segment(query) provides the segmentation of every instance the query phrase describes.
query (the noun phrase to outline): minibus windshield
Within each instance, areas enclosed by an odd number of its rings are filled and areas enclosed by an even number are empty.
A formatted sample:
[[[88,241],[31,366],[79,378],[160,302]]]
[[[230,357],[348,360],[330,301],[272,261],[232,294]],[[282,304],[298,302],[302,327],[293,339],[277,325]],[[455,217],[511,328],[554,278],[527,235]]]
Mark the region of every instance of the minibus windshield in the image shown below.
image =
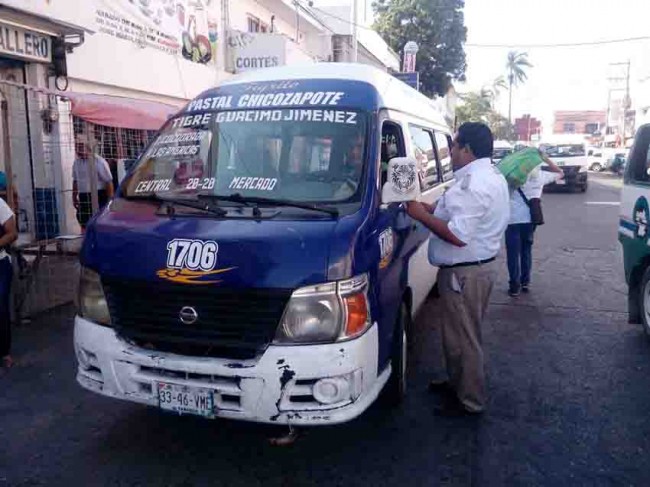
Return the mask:
[[[360,199],[366,146],[367,116],[358,111],[303,109],[275,109],[214,112],[180,117],[170,120],[141,158],[122,188],[123,194],[128,198],[159,196],[192,199],[213,195],[225,197],[235,195],[285,201],[334,203],[353,202]]]

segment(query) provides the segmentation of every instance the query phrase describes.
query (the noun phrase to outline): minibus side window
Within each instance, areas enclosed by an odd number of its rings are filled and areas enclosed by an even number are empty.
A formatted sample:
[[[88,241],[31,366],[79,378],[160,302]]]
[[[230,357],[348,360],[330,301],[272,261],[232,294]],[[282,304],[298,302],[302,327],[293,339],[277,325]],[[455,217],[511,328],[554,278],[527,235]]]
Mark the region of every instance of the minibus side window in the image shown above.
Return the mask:
[[[422,191],[426,191],[434,187],[439,183],[438,168],[433,141],[433,135],[431,131],[420,127],[411,125],[409,128],[412,139],[413,145],[414,156],[418,164],[420,175]]]
[[[392,158],[405,156],[405,147],[400,126],[391,122],[384,122],[382,127],[381,148],[381,154],[380,158],[381,164],[381,188],[387,180],[388,163]]]
[[[449,136],[436,130],[434,133],[437,151],[437,155],[443,177],[442,180],[446,182],[453,178],[453,168],[451,158],[451,140]]]

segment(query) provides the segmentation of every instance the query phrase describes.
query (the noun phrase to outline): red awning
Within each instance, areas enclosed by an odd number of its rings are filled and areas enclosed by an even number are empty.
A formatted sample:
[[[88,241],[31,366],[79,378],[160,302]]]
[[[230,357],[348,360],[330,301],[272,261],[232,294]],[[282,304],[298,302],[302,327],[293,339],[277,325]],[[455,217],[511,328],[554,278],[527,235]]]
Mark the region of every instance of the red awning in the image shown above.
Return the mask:
[[[164,103],[134,98],[89,93],[67,92],[51,90],[43,87],[36,87],[6,80],[0,80],[0,86],[7,85],[39,93],[54,95],[71,102],[73,115],[77,116],[88,122],[100,125],[122,128],[145,130],[157,130],[172,116],[181,110],[185,104],[181,102],[177,105],[172,105]]]
[[[59,96],[70,100],[72,107],[72,114],[88,122],[100,125],[122,128],[146,130],[157,130],[172,116],[183,107],[145,100],[105,95],[67,92],[57,92]]]

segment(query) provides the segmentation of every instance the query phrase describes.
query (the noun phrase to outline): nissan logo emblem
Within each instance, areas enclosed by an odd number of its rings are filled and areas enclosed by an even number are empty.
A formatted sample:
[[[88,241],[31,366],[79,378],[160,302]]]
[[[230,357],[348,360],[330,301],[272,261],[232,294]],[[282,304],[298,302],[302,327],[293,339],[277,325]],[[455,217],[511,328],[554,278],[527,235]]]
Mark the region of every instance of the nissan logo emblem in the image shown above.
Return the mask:
[[[182,308],[179,314],[179,317],[182,323],[189,325],[194,324],[198,319],[198,314],[196,310],[192,307],[187,306]]]

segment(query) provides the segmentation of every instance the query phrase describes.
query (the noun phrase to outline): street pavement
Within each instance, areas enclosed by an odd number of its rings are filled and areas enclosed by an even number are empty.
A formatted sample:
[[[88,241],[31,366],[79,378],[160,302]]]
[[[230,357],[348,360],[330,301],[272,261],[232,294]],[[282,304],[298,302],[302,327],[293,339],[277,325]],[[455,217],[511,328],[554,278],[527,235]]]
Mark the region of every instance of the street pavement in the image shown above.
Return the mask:
[[[484,333],[490,401],[483,418],[440,418],[433,413],[436,399],[425,390],[429,380],[441,374],[436,300],[429,300],[419,315],[412,334],[409,395],[400,410],[390,411],[376,405],[349,424],[305,430],[291,447],[272,447],[266,439],[283,431],[267,426],[166,415],[150,408],[99,397],[81,389],[74,381],[75,361],[72,344],[72,311],[65,307],[16,329],[15,352],[20,365],[0,377],[0,486],[44,485],[177,486],[210,485],[246,486],[303,485],[439,485],[450,486],[491,485],[647,485],[650,448],[650,346],[640,326],[626,324],[626,293],[617,230],[621,181],[612,175],[593,175],[586,194],[552,193],[543,195],[547,224],[538,230],[534,251],[534,271],[531,294],[514,299],[507,296],[507,275],[502,258],[500,280],[493,294]]]

